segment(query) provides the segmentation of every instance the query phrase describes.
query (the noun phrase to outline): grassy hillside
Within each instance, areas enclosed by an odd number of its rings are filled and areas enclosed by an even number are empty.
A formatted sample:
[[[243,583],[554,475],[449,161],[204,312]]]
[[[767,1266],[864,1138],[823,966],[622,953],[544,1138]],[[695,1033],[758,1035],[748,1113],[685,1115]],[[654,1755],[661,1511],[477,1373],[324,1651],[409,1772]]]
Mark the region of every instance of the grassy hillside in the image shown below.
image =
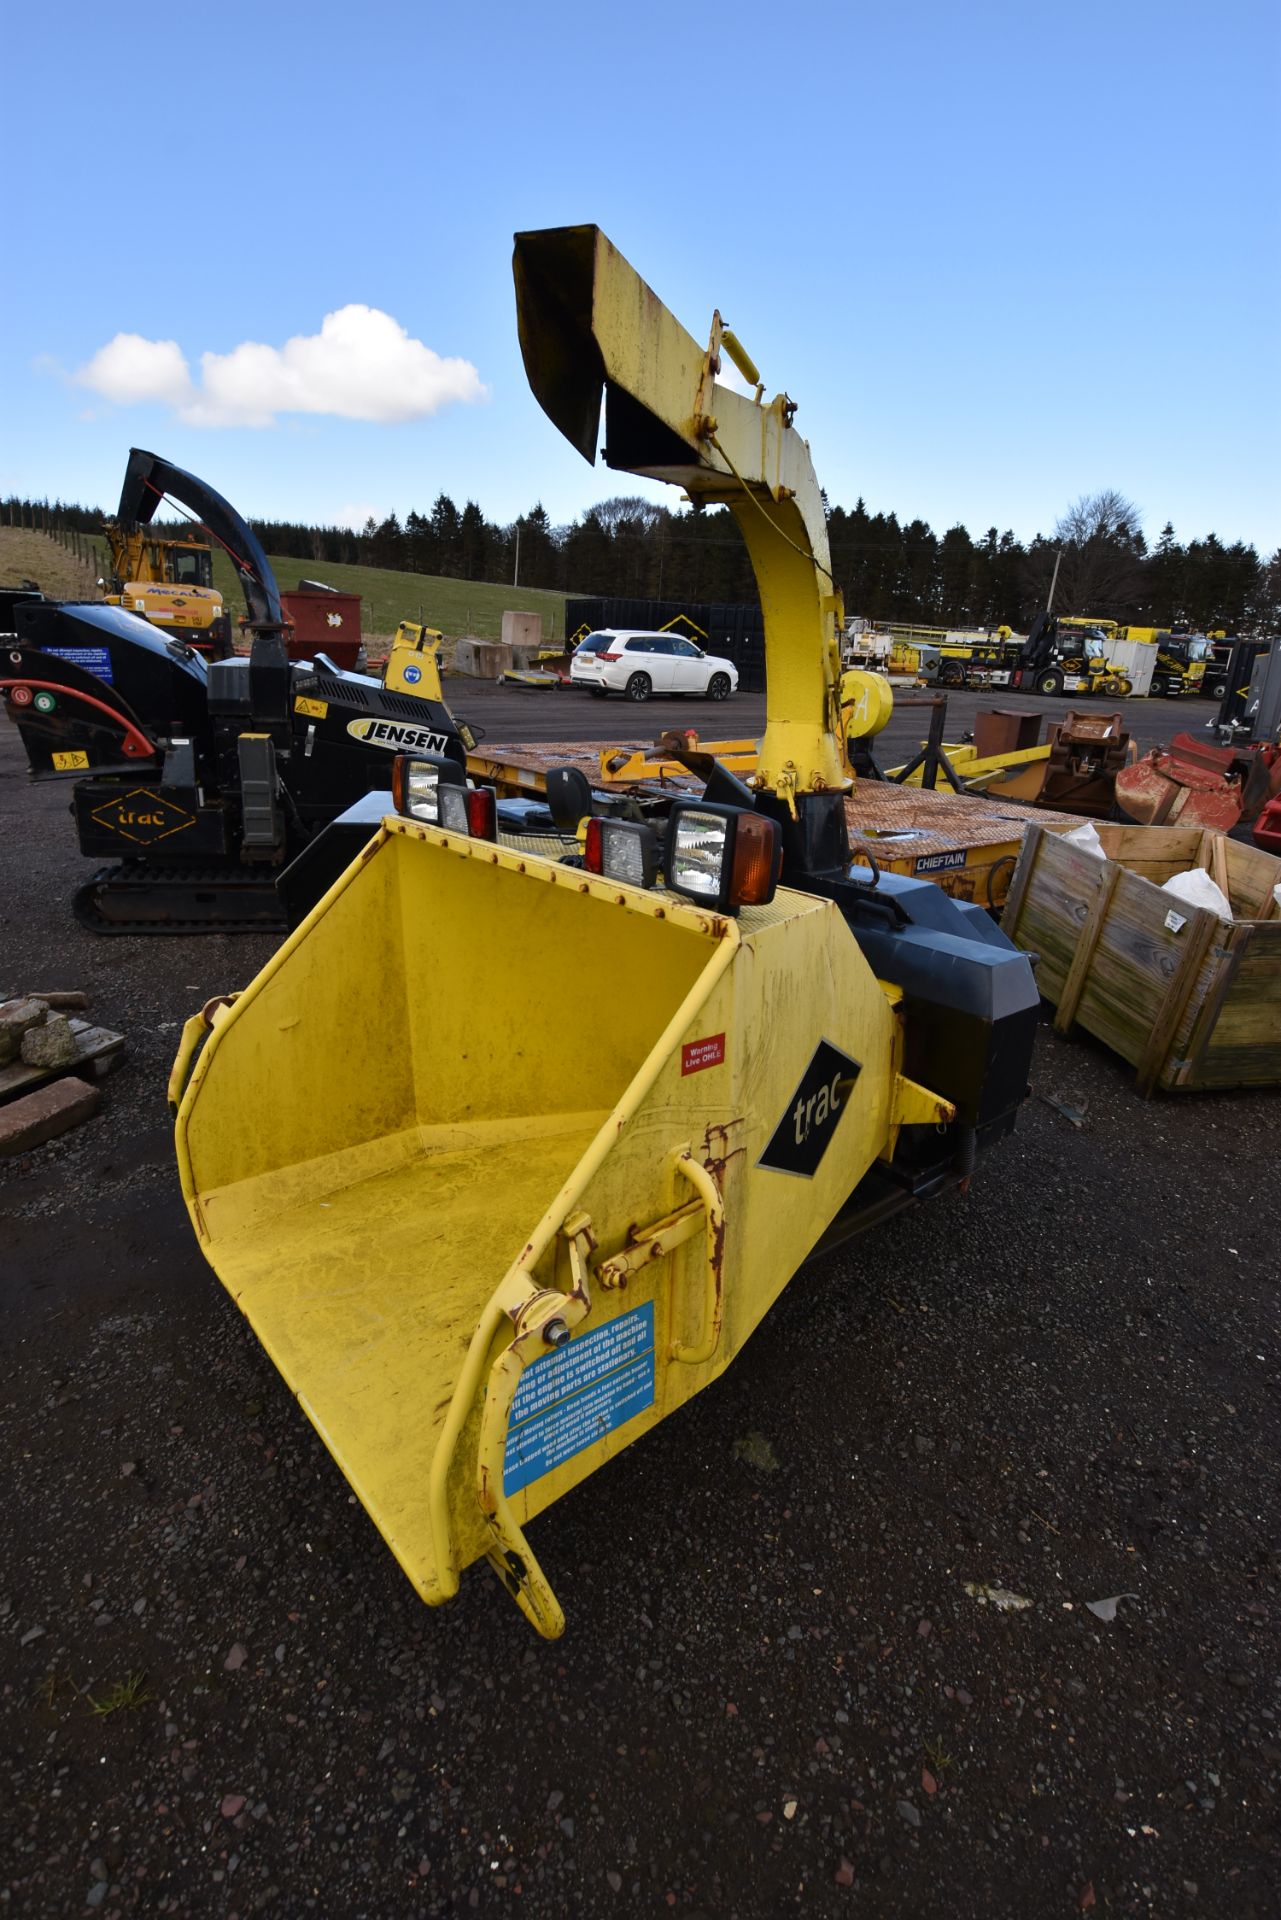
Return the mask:
[[[69,599],[97,598],[96,575],[90,565],[77,559],[75,554],[44,533],[21,528],[0,528],[0,586],[20,586],[24,579],[33,579],[49,597]],[[99,551],[106,551],[102,542]]]
[[[503,611],[516,610],[539,613],[547,641],[563,640],[565,596],[558,592],[519,588],[360,566],[311,564],[292,558],[269,556],[279,587],[289,591],[305,576],[362,596],[362,628],[366,635],[390,636],[401,619],[422,620],[452,638],[468,635],[499,639]],[[26,576],[37,580],[46,593],[58,598],[97,597],[94,570],[49,536],[31,530],[0,528],[0,585],[17,585]],[[244,601],[234,568],[222,549],[214,548],[214,581],[234,618],[244,611]],[[106,543],[98,542],[99,565],[107,566]]]
[[[358,593],[363,597],[362,626],[366,634],[389,635],[401,619],[420,620],[452,637],[467,635],[493,639],[500,638],[502,613],[508,609],[540,613],[547,640],[563,639],[565,595],[555,591],[533,590],[361,566],[310,563],[294,558],[268,556],[281,591],[293,590],[300,578],[315,578],[344,591]],[[220,549],[214,549],[214,582],[235,618],[245,607],[232,563]]]

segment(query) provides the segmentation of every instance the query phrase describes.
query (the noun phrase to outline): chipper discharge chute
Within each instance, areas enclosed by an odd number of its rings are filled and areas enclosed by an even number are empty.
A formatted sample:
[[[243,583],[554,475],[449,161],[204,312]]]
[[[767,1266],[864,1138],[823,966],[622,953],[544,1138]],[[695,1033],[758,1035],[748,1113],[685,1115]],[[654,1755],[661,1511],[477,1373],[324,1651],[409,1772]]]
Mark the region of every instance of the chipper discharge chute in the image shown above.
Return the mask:
[[[785,395],[766,405],[715,384],[722,347],[754,378],[745,354],[715,319],[710,347],[701,350],[595,228],[519,236],[515,269],[522,345],[533,389],[555,422],[590,456],[604,390],[610,464],[680,482],[697,498],[727,500],[749,541],[767,620],[769,719],[752,787],[714,766],[702,795],[677,794],[663,823],[594,814],[586,781],[577,833],[563,841],[496,832],[493,794],[430,754],[397,762],[396,810],[244,993],[189,1020],[171,1083],[184,1192],[202,1245],[424,1600],[447,1600],[468,1563],[485,1557],[541,1633],[558,1634],[564,1617],[525,1536],[531,1519],[723,1372],[806,1257],[902,1205],[968,1179],[978,1152],[1009,1129],[1025,1090],[1037,1001],[1029,965],[984,915],[917,881],[852,869],[843,808],[850,777],[840,732],[838,618],[817,481]],[[548,1011],[547,980],[570,981],[575,1001]]]

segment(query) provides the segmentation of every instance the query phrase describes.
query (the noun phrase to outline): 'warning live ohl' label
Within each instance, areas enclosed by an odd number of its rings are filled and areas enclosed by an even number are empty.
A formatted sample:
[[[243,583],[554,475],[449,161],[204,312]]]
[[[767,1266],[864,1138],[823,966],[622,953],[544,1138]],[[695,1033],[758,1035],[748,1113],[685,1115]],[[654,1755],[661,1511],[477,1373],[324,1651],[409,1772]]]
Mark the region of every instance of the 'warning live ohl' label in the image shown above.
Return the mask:
[[[686,1043],[682,1046],[681,1061],[682,1077],[723,1063],[725,1058],[725,1033],[718,1034]]]
[[[504,1491],[509,1496],[547,1473],[651,1406],[655,1399],[654,1303],[647,1302],[530,1364],[523,1374],[512,1404],[504,1459]]]

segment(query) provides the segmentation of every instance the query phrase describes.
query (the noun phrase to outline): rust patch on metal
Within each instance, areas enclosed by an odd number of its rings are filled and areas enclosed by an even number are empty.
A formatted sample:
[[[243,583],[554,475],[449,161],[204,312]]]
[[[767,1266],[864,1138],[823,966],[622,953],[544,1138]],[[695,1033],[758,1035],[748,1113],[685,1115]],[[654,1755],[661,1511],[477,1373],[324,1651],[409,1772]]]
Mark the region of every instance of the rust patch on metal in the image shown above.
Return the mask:
[[[723,1212],[720,1221],[712,1226],[710,1237],[709,1262],[712,1270],[714,1303],[712,1332],[715,1343],[719,1344],[723,1318],[723,1297],[724,1287],[723,1274],[724,1242],[726,1219]]]
[[[232,1006],[238,997],[236,993],[228,995],[214,996],[204,1003],[200,1011],[200,1016],[207,1028],[212,1028],[214,1016],[218,1009]]]
[[[730,1134],[732,1129],[746,1126],[746,1118],[737,1118],[728,1122],[709,1124],[704,1133],[701,1156],[703,1163],[712,1174],[724,1197],[726,1173],[732,1160],[746,1154],[746,1145],[730,1146]]]
[[[881,863],[1021,841],[1029,825],[1074,827],[1080,823],[1074,816],[963,794],[958,794],[862,779],[845,799],[845,814],[855,856],[865,844]]]

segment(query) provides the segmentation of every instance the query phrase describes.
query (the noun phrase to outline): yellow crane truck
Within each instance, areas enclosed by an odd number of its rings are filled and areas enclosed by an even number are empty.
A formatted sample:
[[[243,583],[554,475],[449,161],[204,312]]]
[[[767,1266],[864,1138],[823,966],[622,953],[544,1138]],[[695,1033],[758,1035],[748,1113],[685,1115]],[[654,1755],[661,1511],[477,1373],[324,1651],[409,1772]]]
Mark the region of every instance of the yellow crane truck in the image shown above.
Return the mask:
[[[1031,968],[984,913],[921,881],[852,865],[844,804],[852,779],[842,728],[841,621],[818,482],[786,392],[767,400],[753,363],[717,314],[700,346],[595,226],[519,234],[514,259],[520,343],[533,392],[555,425],[589,461],[597,454],[602,396],[609,466],[681,486],[697,506],[728,505],[747,543],[765,617],[768,722],[750,781],[710,761],[703,791],[670,796],[660,817],[600,805],[583,776],[547,779],[557,832],[497,829],[495,793],[445,757],[421,752],[395,761],[394,810],[249,986],[188,1020],[170,1083],[182,1186],[200,1244],[424,1601],[445,1602],[468,1565],[483,1558],[540,1633],[556,1636],[564,1616],[528,1537],[536,1516],[718,1377],[807,1258],[904,1207],[968,1182],[978,1157],[1009,1132],[1025,1094],[1038,1002]],[[717,381],[725,353],[756,391],[748,397]]]
[[[1205,634],[1177,633],[1165,628],[1131,626],[1116,627],[1113,637],[1118,641],[1131,641],[1154,646],[1156,655],[1148,691],[1152,697],[1199,696],[1208,666],[1213,665],[1213,649],[1209,639]]]

